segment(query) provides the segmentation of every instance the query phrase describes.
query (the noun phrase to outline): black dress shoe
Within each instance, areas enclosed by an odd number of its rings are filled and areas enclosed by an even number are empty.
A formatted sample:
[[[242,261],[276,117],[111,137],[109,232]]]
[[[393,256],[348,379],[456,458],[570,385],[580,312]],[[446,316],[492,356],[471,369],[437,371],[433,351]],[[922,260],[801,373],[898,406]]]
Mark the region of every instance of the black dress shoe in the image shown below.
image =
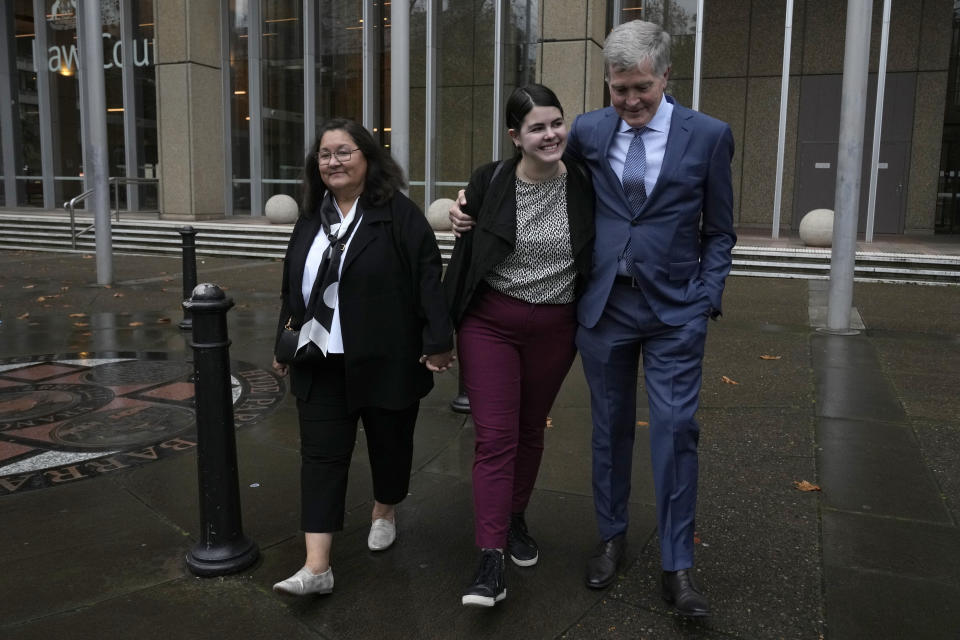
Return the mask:
[[[675,606],[680,615],[688,617],[702,617],[710,615],[709,602],[694,581],[693,568],[674,572],[664,571],[662,575],[662,593],[664,600]]]
[[[588,560],[586,579],[587,586],[596,589],[602,589],[607,587],[615,580],[618,570],[624,562],[626,546],[625,535],[621,534],[599,545],[595,554]]]

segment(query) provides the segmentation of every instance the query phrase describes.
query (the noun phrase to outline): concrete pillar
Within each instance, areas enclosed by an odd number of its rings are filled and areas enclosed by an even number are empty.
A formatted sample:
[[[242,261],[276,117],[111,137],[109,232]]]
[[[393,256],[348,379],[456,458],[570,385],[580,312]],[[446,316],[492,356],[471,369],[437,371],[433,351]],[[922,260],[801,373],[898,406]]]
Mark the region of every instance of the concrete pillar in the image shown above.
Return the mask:
[[[224,216],[224,183],[223,99],[221,86],[220,27],[219,3],[208,0],[165,0],[155,2],[156,30],[155,49],[161,214],[164,219],[195,220]]]
[[[586,111],[602,107],[605,88],[603,76],[602,48],[606,33],[606,0],[553,0],[541,4],[540,20],[542,43],[539,47],[538,81],[554,90],[563,106],[568,123],[577,115]]]

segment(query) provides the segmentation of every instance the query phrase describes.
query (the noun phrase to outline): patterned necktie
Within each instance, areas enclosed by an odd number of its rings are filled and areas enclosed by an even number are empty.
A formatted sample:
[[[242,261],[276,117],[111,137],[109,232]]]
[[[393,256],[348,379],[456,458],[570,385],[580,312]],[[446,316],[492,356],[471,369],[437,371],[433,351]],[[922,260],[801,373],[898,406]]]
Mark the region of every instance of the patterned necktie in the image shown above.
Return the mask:
[[[646,152],[642,134],[646,127],[629,129],[634,135],[627,154],[622,175],[622,182],[624,191],[631,206],[633,217],[637,217],[647,197],[645,183],[646,161]],[[629,238],[622,254],[619,259],[618,272],[623,275],[634,276],[633,255]]]
[[[646,152],[642,134],[646,127],[629,129],[634,135],[627,154],[622,175],[622,181],[624,190],[632,207],[634,217],[637,216],[647,197],[645,184],[646,162]]]

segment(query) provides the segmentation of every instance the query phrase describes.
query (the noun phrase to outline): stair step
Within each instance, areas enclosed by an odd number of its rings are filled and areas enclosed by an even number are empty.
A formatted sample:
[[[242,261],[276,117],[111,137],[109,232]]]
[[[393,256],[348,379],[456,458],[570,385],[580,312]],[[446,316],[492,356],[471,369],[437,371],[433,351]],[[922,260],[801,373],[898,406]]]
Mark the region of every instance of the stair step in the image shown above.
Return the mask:
[[[284,257],[292,226],[214,221],[185,222],[129,218],[118,222],[110,220],[114,251],[123,253],[181,255],[183,239],[177,230],[188,224],[198,233],[195,237],[197,255],[278,259]],[[72,248],[69,216],[60,214],[33,214],[17,212],[0,212],[0,250],[49,251],[91,253],[95,251],[95,232],[90,227],[94,218],[85,214],[75,218],[76,231],[86,230],[76,239],[76,249]],[[930,285],[960,285],[960,256],[892,253],[866,251],[857,253],[854,276],[857,282],[908,282]],[[737,276],[818,279],[829,279],[831,253],[829,249],[737,245],[733,250],[732,274]],[[444,264],[448,263],[456,240],[453,233],[440,231],[436,236]]]

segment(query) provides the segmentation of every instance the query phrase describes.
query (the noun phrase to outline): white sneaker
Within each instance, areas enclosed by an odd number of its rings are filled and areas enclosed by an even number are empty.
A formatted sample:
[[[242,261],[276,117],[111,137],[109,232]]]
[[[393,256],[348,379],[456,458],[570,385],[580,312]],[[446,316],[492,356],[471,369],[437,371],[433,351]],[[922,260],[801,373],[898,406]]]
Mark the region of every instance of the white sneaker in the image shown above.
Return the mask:
[[[283,581],[273,585],[273,591],[294,595],[323,594],[328,594],[332,592],[334,584],[334,579],[331,567],[321,574],[315,574],[306,567],[302,568],[292,576]]]
[[[372,551],[381,551],[387,549],[395,542],[397,533],[396,528],[396,523],[382,518],[379,518],[373,521],[368,537],[368,548]]]

